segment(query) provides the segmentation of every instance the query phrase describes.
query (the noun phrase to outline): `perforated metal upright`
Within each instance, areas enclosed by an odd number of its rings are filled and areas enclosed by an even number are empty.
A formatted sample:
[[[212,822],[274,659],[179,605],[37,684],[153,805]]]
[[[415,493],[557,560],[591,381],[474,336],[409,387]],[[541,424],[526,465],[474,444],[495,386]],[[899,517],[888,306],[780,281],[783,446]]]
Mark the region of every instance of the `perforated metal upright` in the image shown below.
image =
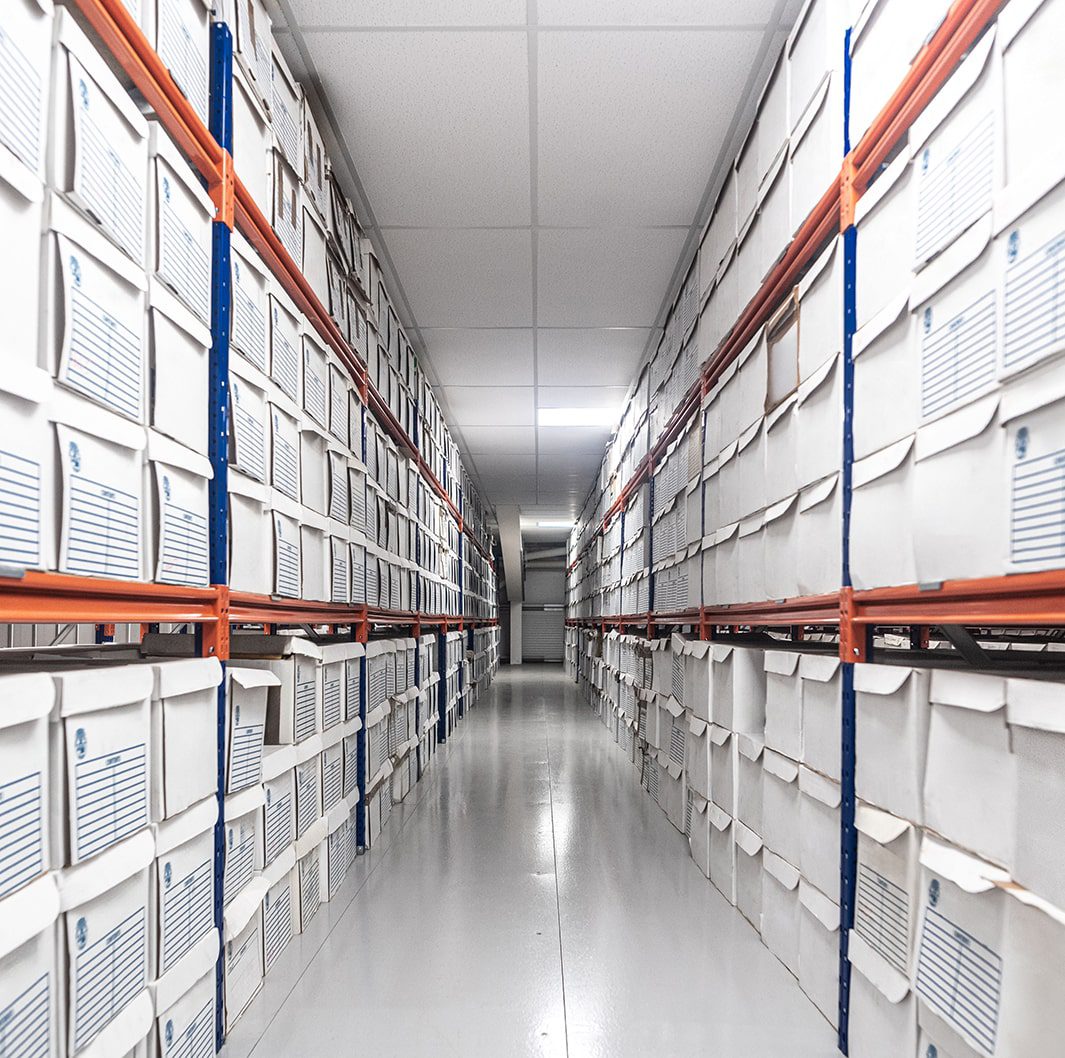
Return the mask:
[[[841,669],[840,929],[839,933],[838,1046],[842,1054],[848,1054],[849,1009],[851,970],[849,959],[849,931],[853,925],[857,878],[857,850],[855,774],[856,768],[856,711],[853,660],[843,656]],[[840,212],[844,258],[843,281],[843,425],[842,454],[841,583],[845,595],[852,586],[850,567],[850,521],[852,496],[854,388],[853,345],[856,323],[857,230],[854,221],[852,187],[841,186]],[[843,136],[846,174],[850,150],[849,110],[851,82],[850,42],[851,32],[848,28],[844,36]]]
[[[211,584],[228,585],[228,390],[231,295],[230,261],[231,231],[224,214],[212,223],[211,334],[212,342],[209,360],[209,455],[213,476],[209,484],[209,563]],[[209,126],[211,134],[228,155],[232,149],[232,36],[226,23],[214,22],[211,28]],[[223,890],[225,850],[224,822],[226,716],[226,684],[224,657],[217,701],[217,761],[218,817],[215,826],[214,866],[215,888],[215,924],[220,936],[224,936]],[[216,1051],[221,1049],[224,1041],[223,992],[223,959],[221,953],[216,968]]]

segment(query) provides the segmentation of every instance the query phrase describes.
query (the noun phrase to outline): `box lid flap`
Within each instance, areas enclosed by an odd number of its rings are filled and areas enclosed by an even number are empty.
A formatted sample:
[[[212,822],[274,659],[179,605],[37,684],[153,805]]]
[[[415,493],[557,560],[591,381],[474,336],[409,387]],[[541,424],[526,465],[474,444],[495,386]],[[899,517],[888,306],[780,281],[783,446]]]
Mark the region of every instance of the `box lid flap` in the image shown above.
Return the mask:
[[[209,328],[169,290],[161,280],[153,276],[148,281],[149,306],[154,311],[161,313],[182,330],[202,348],[206,350],[211,347],[211,336]]]
[[[795,762],[781,754],[769,749],[764,749],[763,766],[766,771],[787,783],[793,783],[798,777],[799,765]]]
[[[789,153],[793,158],[796,151],[803,141],[818,115],[823,108],[831,87],[833,74],[829,70],[791,132],[789,148]]]
[[[222,668],[217,658],[193,658],[161,661],[153,664],[154,674],[154,685],[153,698],[160,699],[175,697],[217,687],[222,681]]]
[[[831,899],[806,880],[802,879],[800,883],[799,896],[802,906],[814,916],[827,931],[834,932],[838,931],[840,924],[840,913],[839,906]]]
[[[744,519],[739,523],[738,538],[746,538],[758,532],[763,528],[765,517],[763,512],[759,512]]]
[[[890,300],[861,327],[854,335],[852,349],[852,357],[857,358],[901,318],[908,317],[908,310],[910,302],[910,293],[908,289]]]
[[[764,671],[771,673],[788,676],[795,674],[801,654],[794,651],[782,651],[766,650],[764,656]]]
[[[853,487],[859,488],[876,480],[897,469],[909,455],[914,443],[914,436],[910,435],[854,463],[853,470]]]
[[[325,817],[320,817],[310,825],[301,838],[297,839],[295,852],[296,858],[302,860],[311,850],[316,849],[327,836],[327,829]]]
[[[688,719],[689,730],[691,734],[697,738],[702,738],[706,732],[709,726],[709,722],[693,715],[690,715]]]
[[[932,671],[930,685],[930,700],[935,704],[947,705],[985,713],[991,713],[1003,708],[1007,701],[1007,682],[1000,677],[963,671],[936,669]]]
[[[716,724],[710,724],[710,737],[713,744],[719,746],[723,745],[732,737],[732,731]]]
[[[1046,900],[1014,883],[1000,885],[1005,892],[1025,905],[1041,911],[1052,919],[1059,925],[1065,925],[1065,910],[1056,907]]]
[[[731,816],[716,804],[710,802],[708,806],[708,812],[711,823],[716,831],[723,832],[731,825],[733,821]]]
[[[64,868],[57,876],[61,910],[67,911],[97,897],[148,867],[155,855],[155,844],[150,830],[144,830],[75,866]]]
[[[764,739],[757,735],[742,733],[736,733],[736,739],[738,751],[744,758],[752,761],[756,761],[761,758],[764,748]]]
[[[324,744],[324,737],[322,733],[318,733],[297,743],[294,747],[297,767],[315,758],[321,754]]]
[[[1008,385],[1001,393],[1001,420],[1005,423],[1033,412],[1065,398],[1065,374],[1060,370],[1061,362],[1054,358],[1036,370],[1027,372],[1020,378],[1011,378]]]
[[[44,875],[0,901],[0,959],[5,957],[56,921],[60,910],[60,899],[54,876]]]
[[[224,820],[227,824],[253,812],[264,806],[265,800],[262,785],[254,785],[243,790],[226,796],[223,804]]]
[[[1027,679],[1011,678],[1006,680],[1007,708],[1007,719],[1011,724],[1065,735],[1065,709],[1063,705],[1063,689],[1061,683]]]
[[[691,803],[693,811],[702,814],[706,812],[710,802],[705,798],[693,790],[689,789],[688,793]]]
[[[786,890],[795,890],[799,883],[800,877],[799,870],[777,854],[764,847],[763,852],[763,865],[766,871],[782,885]]]
[[[777,424],[792,412],[798,398],[798,392],[794,391],[769,412],[765,415],[765,426],[768,434]]]
[[[240,935],[256,913],[260,910],[263,898],[268,890],[267,882],[262,875],[256,875],[228,904],[224,913],[224,935],[227,942]]]
[[[204,936],[170,969],[148,985],[157,1011],[161,1014],[169,1009],[209,973],[213,982],[214,970],[220,951],[221,942],[220,931],[213,929]]]
[[[865,193],[859,198],[855,213],[855,221],[860,230],[862,222],[875,210],[891,191],[909,171],[913,151],[908,147],[904,147],[888,166],[869,187]]]
[[[701,659],[705,657],[711,646],[710,641],[700,640],[685,640],[682,652],[684,655],[693,657],[697,659]]]
[[[910,992],[909,980],[892,966],[857,933],[851,929],[849,936],[848,955],[853,966],[893,1005],[900,1003]]]
[[[799,788],[802,793],[820,802],[830,808],[838,808],[841,802],[841,788],[840,784],[801,764],[799,771]]]
[[[816,654],[802,654],[800,661],[800,678],[823,683],[831,681],[840,669],[841,661],[838,655]]]
[[[262,760],[262,781],[265,783],[276,779],[286,772],[290,771],[296,766],[296,756],[295,745],[280,745],[278,746],[264,746]]]
[[[106,1025],[88,1046],[78,1052],[78,1058],[124,1058],[130,1054],[152,1029],[154,1010],[151,992],[146,987]]]
[[[734,648],[731,644],[712,643],[712,660],[714,664],[721,664],[730,659]]]
[[[50,410],[50,418],[56,423],[88,434],[100,440],[118,445],[135,452],[143,451],[146,444],[146,431],[143,426],[129,421],[102,407],[96,406],[59,386],[54,389]]]
[[[218,803],[217,796],[212,794],[176,816],[153,825],[155,836],[155,852],[157,857],[164,856],[183,844],[212,830],[218,819]]]
[[[56,686],[47,672],[26,672],[0,676],[0,699],[4,703],[0,713],[0,730],[34,720],[43,719],[51,713],[55,702]]]
[[[747,856],[753,856],[760,852],[763,846],[763,841],[759,835],[738,820],[733,821],[733,831],[736,844]]]
[[[908,667],[871,664],[855,665],[854,674],[855,691],[879,695],[889,695],[897,692],[914,674],[914,670]]]
[[[910,302],[915,311],[982,256],[990,245],[992,234],[992,216],[989,212],[985,217],[975,223],[914,276]]]
[[[147,453],[149,460],[171,466],[188,472],[208,480],[213,479],[213,469],[206,457],[189,449],[177,442],[153,429],[147,429]]]
[[[837,472],[805,488],[800,492],[799,507],[799,512],[804,513],[828,499],[834,491],[839,477]]]
[[[651,701],[652,699],[657,700],[658,708],[671,714],[675,719],[683,715],[684,711],[684,707],[678,703],[670,696],[649,694],[644,700]]]
[[[881,845],[888,845],[913,829],[913,824],[905,820],[860,801],[856,806],[855,825],[859,832]]]
[[[841,358],[839,354],[832,356],[806,378],[799,386],[798,391],[797,408],[800,412],[802,407],[825,383],[831,379]]]
[[[991,865],[952,846],[939,842],[926,833],[922,840],[920,860],[923,867],[951,881],[965,892],[976,894],[989,891],[997,884],[1010,881],[1007,872]]]
[[[94,668],[75,669],[67,671],[55,671],[50,674],[59,689],[59,710],[61,716],[68,717],[149,700],[154,682],[152,667],[148,665],[132,664],[118,666],[104,665]]]
[[[228,665],[226,671],[227,675],[231,680],[242,688],[248,690],[260,687],[280,686],[281,682],[279,677],[268,669],[256,669],[244,668]]]

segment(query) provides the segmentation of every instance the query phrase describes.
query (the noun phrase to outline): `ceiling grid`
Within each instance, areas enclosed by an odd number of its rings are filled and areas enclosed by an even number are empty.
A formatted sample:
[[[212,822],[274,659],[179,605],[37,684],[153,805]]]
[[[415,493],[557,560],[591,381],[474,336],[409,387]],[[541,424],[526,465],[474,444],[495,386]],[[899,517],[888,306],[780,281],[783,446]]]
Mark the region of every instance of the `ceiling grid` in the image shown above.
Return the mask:
[[[488,503],[518,504],[528,525],[573,516],[594,479],[612,426],[539,426],[540,408],[621,409],[639,369],[655,347],[668,306],[692,259],[710,207],[750,122],[757,96],[801,0],[659,0],[421,0],[415,5],[396,5],[390,0],[273,0],[285,53],[325,117],[327,141],[381,262],[389,288],[474,479]],[[553,529],[531,535],[561,539],[566,530]]]

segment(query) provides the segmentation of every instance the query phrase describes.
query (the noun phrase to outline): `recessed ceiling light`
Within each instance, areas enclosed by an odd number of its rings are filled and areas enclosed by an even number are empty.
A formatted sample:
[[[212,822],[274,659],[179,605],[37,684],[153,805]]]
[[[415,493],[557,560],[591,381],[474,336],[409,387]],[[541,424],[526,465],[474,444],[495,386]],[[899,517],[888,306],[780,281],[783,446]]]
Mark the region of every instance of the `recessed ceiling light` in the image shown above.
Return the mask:
[[[535,523],[538,528],[571,528],[574,524],[573,519],[563,520],[539,520]]]
[[[617,418],[617,411],[612,408],[539,408],[538,413],[538,425],[545,426],[571,427],[578,426],[612,426]]]

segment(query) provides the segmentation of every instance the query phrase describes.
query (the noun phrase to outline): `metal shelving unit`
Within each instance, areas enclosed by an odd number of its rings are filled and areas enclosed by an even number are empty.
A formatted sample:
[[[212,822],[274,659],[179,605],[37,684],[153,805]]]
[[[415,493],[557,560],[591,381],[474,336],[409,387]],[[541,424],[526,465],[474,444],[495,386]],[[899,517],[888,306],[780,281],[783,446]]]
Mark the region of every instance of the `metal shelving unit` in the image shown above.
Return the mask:
[[[192,627],[198,654],[228,661],[231,628],[251,626],[270,632],[286,625],[337,633],[342,629],[356,641],[367,642],[375,631],[394,635],[399,628],[416,637],[427,631],[439,631],[442,654],[447,632],[497,624],[495,619],[388,609],[230,592],[228,585],[228,397],[230,306],[230,237],[236,228],[261,255],[268,268],[350,374],[362,402],[397,446],[409,456],[430,488],[456,522],[458,530],[458,576],[461,593],[464,536],[494,570],[493,556],[463,520],[461,481],[457,504],[429,467],[420,452],[370,380],[367,366],[350,346],[234,170],[232,144],[233,43],[229,28],[220,22],[211,24],[209,129],[183,95],[122,0],[72,0],[75,6],[204,182],[216,210],[212,233],[212,278],[209,433],[209,456],[213,472],[209,494],[209,587],[186,587],[7,569],[0,570],[0,624],[96,624],[98,641],[107,641],[116,624],[140,625],[141,636],[162,624]],[[218,782],[219,818],[215,830],[215,926],[223,932],[224,829],[223,822],[226,697],[224,678],[218,691]],[[365,732],[359,739],[360,783],[357,828],[359,844],[365,841]],[[223,1044],[222,956],[216,966],[216,1049]],[[365,678],[361,711],[365,720]]]

